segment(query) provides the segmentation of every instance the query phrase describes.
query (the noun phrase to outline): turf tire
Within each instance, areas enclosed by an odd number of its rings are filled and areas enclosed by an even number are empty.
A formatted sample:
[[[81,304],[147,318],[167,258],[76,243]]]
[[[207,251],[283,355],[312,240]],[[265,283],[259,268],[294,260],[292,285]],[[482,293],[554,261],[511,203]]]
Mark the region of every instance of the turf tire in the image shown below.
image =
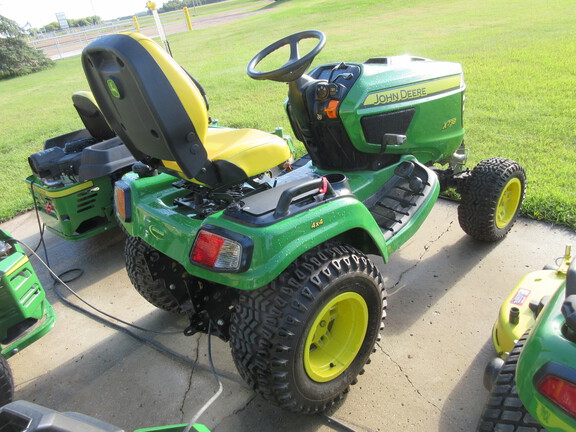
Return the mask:
[[[478,240],[489,242],[498,241],[505,237],[516,221],[524,198],[526,185],[526,174],[521,165],[513,160],[495,157],[481,161],[472,171],[470,176],[464,183],[460,191],[461,201],[458,210],[459,223],[463,230],[472,237]],[[513,197],[510,204],[506,205],[506,193]]]
[[[157,308],[170,312],[176,313],[180,312],[180,306],[175,296],[168,287],[165,279],[158,275],[155,276],[150,272],[149,261],[157,256],[167,260],[170,259],[139,238],[128,235],[125,244],[125,256],[127,273],[132,283],[141,296]],[[181,266],[174,260],[171,266]]]
[[[326,410],[342,397],[356,381],[357,375],[363,373],[364,364],[368,363],[383,324],[386,308],[386,295],[380,273],[374,264],[361,252],[350,246],[327,243],[311,250],[300,257],[272,282],[262,288],[241,294],[232,321],[230,332],[233,359],[241,376],[255,391],[269,401],[292,412],[311,414]],[[322,382],[311,378],[306,369],[313,363],[310,359],[306,362],[305,347],[310,338],[317,335],[311,329],[318,329],[318,323],[333,302],[343,297],[350,296],[361,300],[357,303],[366,305],[367,326],[357,333],[359,349],[349,356],[350,363],[339,366],[341,373]],[[338,317],[327,326],[333,330],[340,325],[335,323]],[[336,303],[336,311],[340,311],[341,303]]]
[[[7,361],[4,357],[0,355],[0,407],[11,402],[13,398],[14,388],[12,373]]]
[[[515,382],[515,374],[518,360],[527,338],[529,330],[523,336],[515,345],[498,373],[489,398],[479,422],[476,432],[544,432],[546,431],[532,416],[526,409],[519,398]]]

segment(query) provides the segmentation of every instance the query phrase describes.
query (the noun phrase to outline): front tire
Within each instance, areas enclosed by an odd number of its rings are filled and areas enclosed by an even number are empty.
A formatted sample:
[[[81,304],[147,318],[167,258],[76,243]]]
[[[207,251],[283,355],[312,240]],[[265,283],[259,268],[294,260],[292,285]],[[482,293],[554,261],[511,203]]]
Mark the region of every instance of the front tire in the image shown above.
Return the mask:
[[[521,165],[513,160],[493,157],[480,162],[472,171],[470,176],[465,182],[461,191],[461,200],[458,210],[459,223],[466,233],[477,240],[492,242],[500,240],[505,237],[516,221],[524,198],[526,185],[526,174]]]
[[[361,252],[347,245],[324,244],[306,253],[289,266],[281,275],[267,286],[241,295],[230,328],[232,352],[237,369],[246,382],[266,399],[290,411],[301,413],[315,413],[325,410],[341,398],[356,381],[374,348],[385,314],[386,300],[381,276],[375,265]]]
[[[518,395],[515,382],[515,377],[518,360],[527,338],[529,330],[518,341],[504,362],[497,375],[491,391],[490,397],[481,416],[476,432],[495,432],[499,431],[520,432],[547,432],[531,415],[526,409],[522,403]]]
[[[5,358],[0,354],[0,407],[12,402],[14,389],[13,379],[11,371],[9,366]]]

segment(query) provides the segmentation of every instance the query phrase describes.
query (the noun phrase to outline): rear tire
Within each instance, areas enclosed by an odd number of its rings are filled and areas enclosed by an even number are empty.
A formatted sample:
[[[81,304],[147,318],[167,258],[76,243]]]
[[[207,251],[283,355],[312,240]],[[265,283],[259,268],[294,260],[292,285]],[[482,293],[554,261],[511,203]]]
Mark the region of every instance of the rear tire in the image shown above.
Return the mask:
[[[125,256],[127,273],[132,283],[141,296],[157,308],[170,312],[177,313],[181,312],[178,300],[178,296],[184,294],[179,292],[183,288],[173,285],[173,290],[169,289],[170,283],[167,284],[166,275],[178,274],[182,275],[186,273],[184,269],[180,264],[161,253],[149,245],[139,238],[128,235],[125,244]],[[159,267],[157,263],[162,260],[164,262],[163,269],[165,271],[160,272],[152,271],[151,268]]]
[[[13,399],[14,387],[12,373],[7,361],[4,357],[0,355],[0,406],[10,403]]]
[[[478,240],[492,242],[500,240],[505,237],[516,221],[525,195],[526,175],[521,165],[513,160],[493,157],[482,161],[473,169],[469,178],[465,181],[461,191],[461,200],[458,210],[459,222],[463,230],[472,237]]]
[[[263,288],[241,294],[233,319],[230,331],[233,359],[242,378],[264,398],[290,411],[300,413],[314,413],[324,411],[340,399],[356,381],[374,348],[385,314],[386,300],[381,276],[375,265],[361,252],[347,245],[324,244],[306,253],[289,266],[279,277]]]
[[[500,431],[513,432],[547,432],[532,416],[526,409],[522,403],[518,395],[515,382],[515,376],[518,359],[528,336],[529,332],[528,330],[519,341],[514,346],[497,375],[488,401],[480,419],[476,432],[496,432]]]

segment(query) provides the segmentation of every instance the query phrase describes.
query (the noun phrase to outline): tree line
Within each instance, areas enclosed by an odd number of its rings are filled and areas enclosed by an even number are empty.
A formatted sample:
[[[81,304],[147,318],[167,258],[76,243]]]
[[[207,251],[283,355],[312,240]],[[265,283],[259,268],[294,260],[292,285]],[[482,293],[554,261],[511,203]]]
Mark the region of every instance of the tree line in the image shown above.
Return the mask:
[[[225,0],[167,0],[159,9],[158,7],[158,12],[161,13],[168,12],[176,10],[180,10],[186,7],[191,8],[205,4],[209,4],[223,1]]]
[[[78,19],[67,19],[68,24],[70,28],[76,28],[89,26],[103,23],[103,20],[97,15],[87,17]],[[28,33],[32,36],[42,32],[50,32],[57,31],[61,29],[59,22],[52,22],[44,26],[39,29],[35,28],[28,29]]]

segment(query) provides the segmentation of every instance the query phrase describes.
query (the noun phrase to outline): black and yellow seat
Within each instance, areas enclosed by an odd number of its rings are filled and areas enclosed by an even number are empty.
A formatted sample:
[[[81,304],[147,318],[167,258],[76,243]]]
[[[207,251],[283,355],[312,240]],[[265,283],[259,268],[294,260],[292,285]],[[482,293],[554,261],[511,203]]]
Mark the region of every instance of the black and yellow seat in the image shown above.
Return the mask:
[[[137,159],[157,168],[174,172],[186,179],[212,187],[239,183],[265,172],[289,159],[291,155],[287,143],[279,137],[259,130],[247,129],[210,128],[206,100],[198,85],[162,48],[150,39],[138,33],[105,36],[93,42],[83,50],[82,60],[85,73],[93,94],[109,124]]]

